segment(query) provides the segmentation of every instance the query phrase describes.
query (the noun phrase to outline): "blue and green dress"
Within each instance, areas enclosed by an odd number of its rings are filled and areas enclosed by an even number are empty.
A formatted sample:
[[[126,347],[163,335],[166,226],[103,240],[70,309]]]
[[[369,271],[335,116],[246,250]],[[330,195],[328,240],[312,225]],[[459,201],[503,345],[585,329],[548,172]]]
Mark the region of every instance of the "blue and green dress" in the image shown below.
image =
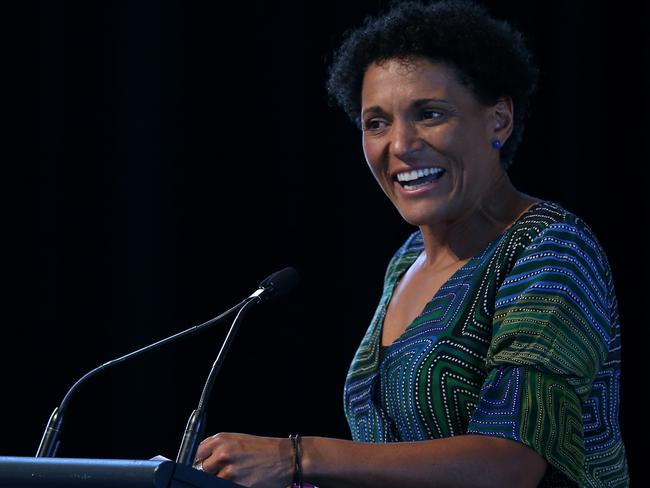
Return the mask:
[[[548,467],[541,486],[628,486],[628,474],[625,451],[619,427],[620,326],[612,275],[604,252],[590,228],[581,219],[553,202],[541,202],[533,206],[515,223],[450,277],[395,343],[382,351],[381,336],[384,315],[396,285],[424,248],[420,231],[411,235],[389,262],[381,301],[351,365],[345,384],[344,405],[353,440],[366,442],[398,442],[437,439],[466,434],[477,434],[507,438],[526,444],[546,459]]]

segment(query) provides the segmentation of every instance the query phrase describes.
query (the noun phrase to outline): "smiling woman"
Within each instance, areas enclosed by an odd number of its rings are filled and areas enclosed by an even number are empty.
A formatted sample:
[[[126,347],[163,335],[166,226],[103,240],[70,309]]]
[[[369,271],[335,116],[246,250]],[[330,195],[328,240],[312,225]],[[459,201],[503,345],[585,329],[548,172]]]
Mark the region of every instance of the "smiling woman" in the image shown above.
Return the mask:
[[[518,192],[510,182],[491,141],[505,141],[512,132],[512,100],[505,98],[490,106],[482,105],[469,90],[458,82],[455,73],[443,64],[435,64],[425,59],[411,59],[407,61],[392,59],[379,63],[375,62],[366,70],[362,88],[362,121],[364,153],[373,174],[385,193],[408,223],[419,226],[428,243],[420,258],[409,270],[394,293],[383,327],[384,343],[397,338],[450,275],[475,255],[538,200]]]
[[[321,486],[349,487],[494,486],[627,486],[628,480],[625,450],[618,425],[620,362],[620,328],[615,290],[606,255],[587,223],[560,205],[521,193],[511,182],[507,173],[521,139],[528,100],[534,89],[537,71],[520,34],[472,2],[460,0],[424,3],[399,2],[381,18],[370,19],[347,36],[332,65],[328,86],[331,95],[362,130],[364,154],[374,178],[405,220],[418,228],[395,254],[387,266],[382,299],[350,367],[345,386],[345,410],[353,441],[313,437],[290,441],[235,434],[219,434],[204,441],[197,455],[203,469],[249,486],[283,486],[306,479]]]
[[[451,220],[462,220],[462,215],[468,213],[468,207],[487,201],[495,201],[498,205],[505,200],[519,200],[520,204],[514,204],[516,215],[504,215],[505,221],[509,222],[533,202],[531,198],[518,194],[510,183],[500,161],[499,153],[492,145],[493,141],[506,142],[513,130],[512,99],[506,96],[493,105],[486,106],[479,102],[470,90],[458,82],[453,70],[440,63],[435,64],[422,57],[408,60],[392,59],[370,65],[365,74],[362,87],[362,121],[364,153],[375,178],[406,221],[414,225],[436,225]]]

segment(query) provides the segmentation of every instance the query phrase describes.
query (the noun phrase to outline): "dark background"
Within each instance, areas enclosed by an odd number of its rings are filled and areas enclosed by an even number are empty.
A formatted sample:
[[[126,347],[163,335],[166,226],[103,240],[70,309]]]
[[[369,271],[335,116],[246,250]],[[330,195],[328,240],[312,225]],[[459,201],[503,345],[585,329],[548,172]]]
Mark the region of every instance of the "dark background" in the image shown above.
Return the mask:
[[[2,317],[3,321],[0,455],[33,455],[48,417],[75,379],[101,363],[215,316],[254,291],[260,280],[283,266],[294,265],[303,277],[300,288],[289,297],[254,309],[246,318],[215,386],[208,416],[208,432],[235,431],[284,437],[291,433],[349,438],[342,407],[342,387],[349,363],[375,309],[387,260],[413,229],[402,221],[365,168],[358,132],[337,109],[329,107],[324,87],[327,63],[344,30],[388,4],[384,1],[189,2],[191,1],[20,1],[3,3],[1,20],[4,135],[1,156]],[[642,481],[646,407],[648,260],[644,235],[647,224],[648,36],[650,14],[642,2],[489,1],[484,2],[496,16],[511,21],[524,32],[542,72],[539,89],[511,177],[523,192],[558,202],[583,217],[594,229],[609,256],[619,297],[623,334],[622,424],[633,480]],[[68,410],[60,457],[142,458],[160,454],[175,458],[182,432],[225,334],[226,324],[107,371],[79,391]]]

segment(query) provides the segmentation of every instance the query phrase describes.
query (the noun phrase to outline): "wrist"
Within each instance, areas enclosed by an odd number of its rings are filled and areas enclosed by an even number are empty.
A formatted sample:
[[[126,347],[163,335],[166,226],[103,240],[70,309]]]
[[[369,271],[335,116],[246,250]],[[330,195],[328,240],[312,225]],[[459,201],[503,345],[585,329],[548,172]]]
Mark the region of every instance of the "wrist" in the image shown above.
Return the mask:
[[[317,438],[315,437],[301,437],[301,464],[303,480],[313,484],[318,482],[320,475],[317,461],[319,456]]]
[[[305,462],[309,463],[307,456],[305,454],[303,442],[303,438],[299,435],[293,436],[293,435],[289,437],[292,444],[294,457],[293,464],[293,471],[292,488],[317,488],[315,485],[304,480],[310,479],[305,477]]]

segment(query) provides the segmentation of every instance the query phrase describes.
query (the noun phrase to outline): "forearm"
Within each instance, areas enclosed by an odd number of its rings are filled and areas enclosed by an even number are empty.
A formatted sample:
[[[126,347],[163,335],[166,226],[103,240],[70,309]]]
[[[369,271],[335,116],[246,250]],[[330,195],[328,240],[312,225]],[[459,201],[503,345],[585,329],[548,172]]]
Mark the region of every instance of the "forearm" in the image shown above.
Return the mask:
[[[449,487],[536,486],[545,469],[545,461],[532,450],[511,440],[473,435],[464,435],[443,439],[417,442],[377,444],[313,437],[303,437],[303,467],[304,479],[324,488],[401,487],[405,488],[431,486],[439,488]]]

